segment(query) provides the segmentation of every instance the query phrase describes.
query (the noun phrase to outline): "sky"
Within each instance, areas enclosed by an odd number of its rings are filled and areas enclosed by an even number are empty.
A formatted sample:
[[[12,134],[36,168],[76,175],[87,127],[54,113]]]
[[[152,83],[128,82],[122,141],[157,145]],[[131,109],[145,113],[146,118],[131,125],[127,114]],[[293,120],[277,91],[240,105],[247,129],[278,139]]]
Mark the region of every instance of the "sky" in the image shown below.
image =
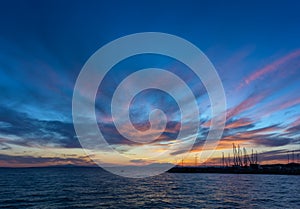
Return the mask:
[[[0,2],[0,166],[11,167],[59,165],[63,164],[92,165],[93,161],[84,152],[75,133],[72,120],[72,98],[74,85],[81,69],[90,56],[105,44],[126,35],[142,32],[160,32],[172,34],[186,39],[202,50],[214,65],[223,83],[227,101],[227,119],[223,135],[214,154],[206,163],[214,165],[219,163],[222,153],[232,155],[232,143],[238,144],[250,153],[252,149],[259,152],[259,163],[287,163],[288,154],[295,153],[295,161],[299,161],[300,147],[300,35],[300,4],[296,1],[173,1],[169,0],[163,1],[113,1],[16,1]],[[200,126],[197,139],[191,151],[191,157],[184,160],[186,164],[192,164],[196,155],[200,153],[208,130],[211,117],[209,97],[201,81],[185,65],[171,58],[152,54],[146,54],[128,58],[115,65],[100,84],[96,100],[96,116],[101,131],[110,145],[123,154],[136,156],[135,160],[121,162],[111,157],[107,164],[146,164],[152,162],[142,158],[145,149],[152,153],[158,153],[165,149],[176,140],[181,125],[179,108],[174,99],[167,93],[154,89],[145,90],[136,96],[129,107],[132,124],[139,130],[147,130],[149,126],[149,112],[158,107],[165,112],[168,120],[166,128],[158,140],[146,146],[141,146],[126,139],[117,130],[113,122],[110,111],[111,98],[118,84],[127,76],[145,67],[154,67],[166,69],[181,77],[187,84],[195,95],[199,109]],[[104,150],[102,155],[111,155]],[[168,82],[161,78],[160,82]]]

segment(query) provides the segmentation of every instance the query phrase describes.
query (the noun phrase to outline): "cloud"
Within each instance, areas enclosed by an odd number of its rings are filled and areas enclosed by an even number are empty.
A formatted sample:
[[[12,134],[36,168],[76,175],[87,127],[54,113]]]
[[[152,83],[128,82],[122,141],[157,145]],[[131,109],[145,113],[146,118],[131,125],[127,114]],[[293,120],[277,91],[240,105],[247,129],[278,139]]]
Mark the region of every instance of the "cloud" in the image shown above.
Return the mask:
[[[297,50],[292,52],[271,63],[264,67],[255,71],[255,72],[248,76],[240,86],[247,84],[247,85],[259,78],[261,78],[267,74],[275,71],[280,69],[279,67],[284,64],[291,60],[296,58],[300,56],[300,51],[299,49]]]
[[[264,127],[251,130],[247,130],[237,133],[231,133],[226,134],[224,138],[221,139],[221,144],[224,143],[223,145],[229,145],[234,142],[238,141],[242,143],[245,142],[251,142],[252,144],[259,145],[266,147],[278,147],[286,145],[292,142],[292,138],[288,138],[280,135],[276,135],[275,136],[274,131],[282,130],[283,128],[278,124],[274,124],[276,125],[272,125]]]
[[[40,166],[61,165],[71,164],[78,165],[93,165],[92,161],[88,158],[82,157],[73,157],[75,158],[69,157],[65,158],[59,157],[44,157],[24,156],[18,156],[10,155],[0,154],[0,166],[9,167],[17,167]]]
[[[137,159],[135,160],[130,160],[130,162],[139,164],[150,163],[148,161],[141,159]]]
[[[288,155],[290,154],[290,150],[284,149],[280,149],[278,150],[267,151],[265,152],[259,153],[259,161],[262,162],[266,162],[270,161],[283,163],[287,163],[288,159]],[[300,154],[300,150],[294,150],[295,155]]]
[[[277,110],[286,109],[293,106],[300,104],[300,98],[295,98],[297,99],[290,100],[281,104],[278,108]]]
[[[120,134],[113,123],[101,123],[100,122],[99,127],[104,137],[109,144],[116,145],[123,145],[136,146],[145,145],[142,143],[138,143],[131,141]],[[163,142],[164,142],[172,141],[177,138],[181,126],[180,122],[174,121],[171,121],[167,122],[166,128],[162,133],[156,140],[151,143],[151,145],[155,144],[159,144]],[[139,130],[147,130],[148,126],[146,123],[140,123],[135,125],[139,127]],[[128,127],[129,126],[124,125],[122,128],[121,133],[126,132],[130,135],[130,131]],[[153,131],[149,131],[149,135],[151,136],[151,134],[159,130],[151,130]]]
[[[275,113],[277,113],[283,110],[287,112],[288,109],[290,112],[290,108],[292,108],[298,105],[300,105],[300,98],[293,98],[285,97],[281,97],[271,101],[269,103],[263,106],[259,109],[256,109],[255,113],[256,114],[251,117],[259,119],[270,116]],[[294,122],[297,123],[297,121]],[[293,126],[292,123],[291,126]]]
[[[235,107],[228,110],[227,115],[227,120],[232,118],[232,117],[236,116],[241,113],[247,110],[248,110],[256,105],[265,98],[268,92],[266,91],[267,92],[262,92],[258,94],[254,94],[250,95],[247,99],[244,100],[236,106]]]
[[[10,150],[11,148],[11,147],[4,143],[1,143],[1,138],[0,140],[0,150]]]
[[[280,124],[276,124],[259,128],[254,128],[255,126],[249,119],[243,118],[245,119],[230,120],[228,123],[230,128],[225,128],[223,135],[218,144],[217,150],[228,149],[232,149],[232,143],[239,144],[247,144],[248,147],[250,142],[254,148],[255,146],[270,147],[279,147],[284,146],[290,144],[295,144],[298,142],[291,136],[287,137],[285,133],[279,134],[275,134],[274,132],[281,131],[285,129]],[[197,152],[202,150],[202,147],[205,141],[203,138],[198,138],[195,143],[193,148],[193,152]]]
[[[298,125],[296,125],[291,127],[286,130],[287,132],[292,133],[300,133],[300,124]]]
[[[280,124],[275,124],[273,125],[267,126],[259,128],[256,129],[243,132],[243,134],[246,134],[252,136],[250,135],[254,135],[270,132],[277,131],[283,129],[280,126]]]
[[[69,148],[77,148],[81,147],[77,139],[72,123],[65,122],[59,121],[48,121],[31,118],[28,114],[16,111],[5,107],[0,107],[0,121],[2,121],[2,124],[11,124],[4,126],[0,126],[0,133],[2,136],[2,143],[19,145],[24,146],[32,147],[39,146],[60,147]]]
[[[178,150],[170,153],[170,155],[174,156],[182,154],[187,153],[188,150],[184,150],[186,149],[182,150]],[[192,151],[192,150],[191,149],[191,151]]]
[[[250,140],[256,144],[261,145],[262,145],[266,147],[278,147],[283,146],[289,144],[292,140],[291,138],[273,137],[268,137],[262,138],[258,137],[256,138],[252,140]]]
[[[50,147],[73,148],[82,148],[78,140],[72,123],[60,121],[48,121],[31,118],[28,114],[10,109],[2,106],[0,110],[0,137],[1,149],[9,149],[10,145],[15,145],[29,147]],[[114,145],[128,145],[129,147],[144,145],[142,144],[133,142],[123,137],[116,128],[113,123],[100,123],[99,127],[103,135],[108,143]],[[181,126],[180,122],[174,121],[169,121],[165,130],[159,138],[152,143],[152,145],[168,142],[176,139]],[[145,124],[136,124],[141,127]]]
[[[291,125],[292,127],[295,126],[300,125],[300,117],[294,121]]]
[[[236,120],[231,119],[226,122],[225,130],[226,129],[235,129],[248,128],[246,129],[250,128],[253,128],[254,126],[253,121],[249,118],[240,118],[238,119],[234,119]]]
[[[300,119],[297,119],[288,126],[286,128],[284,131],[285,133],[284,135],[288,137],[292,138],[292,143],[298,145],[299,147],[300,141]]]

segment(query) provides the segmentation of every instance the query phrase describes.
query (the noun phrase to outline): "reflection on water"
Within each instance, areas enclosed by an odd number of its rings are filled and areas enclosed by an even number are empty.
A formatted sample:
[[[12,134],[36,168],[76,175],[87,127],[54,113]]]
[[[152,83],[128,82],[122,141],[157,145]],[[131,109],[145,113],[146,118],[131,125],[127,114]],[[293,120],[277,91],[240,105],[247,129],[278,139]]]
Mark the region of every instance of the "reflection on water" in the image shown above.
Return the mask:
[[[36,168],[34,169],[0,169],[0,208],[11,206],[18,208],[26,208],[30,207],[37,208],[81,208],[85,207],[94,208],[175,208],[269,208],[300,208],[300,176],[270,175],[259,175],[215,174],[183,174],[167,173],[154,177],[142,179],[128,179],[115,176],[98,168]]]

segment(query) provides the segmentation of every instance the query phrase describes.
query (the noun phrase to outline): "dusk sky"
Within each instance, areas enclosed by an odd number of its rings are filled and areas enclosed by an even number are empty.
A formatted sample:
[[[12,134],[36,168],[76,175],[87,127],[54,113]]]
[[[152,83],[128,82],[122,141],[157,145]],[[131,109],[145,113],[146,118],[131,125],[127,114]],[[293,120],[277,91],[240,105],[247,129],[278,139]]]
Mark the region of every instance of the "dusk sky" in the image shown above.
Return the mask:
[[[215,164],[219,162],[223,151],[226,155],[232,152],[232,143],[245,147],[250,153],[252,149],[258,151],[260,163],[287,163],[287,152],[295,151],[295,161],[299,159],[300,147],[300,4],[296,1],[108,1],[1,1],[0,7],[0,166],[38,166],[64,164],[92,165],[92,162],[82,149],[74,130],[72,118],[72,101],[73,89],[80,70],[91,55],[105,44],[125,35],[141,32],[162,32],[172,34],[188,40],[202,50],[214,65],[223,83],[227,101],[227,118],[225,130],[215,153],[207,163]],[[180,76],[188,85],[196,97],[199,108],[200,126],[197,140],[193,148],[191,158],[185,159],[185,163],[193,163],[195,154],[199,153],[209,127],[211,113],[208,95],[200,80],[185,65],[168,57],[148,54],[131,57],[114,66],[100,85],[96,101],[96,112],[100,130],[111,145],[121,152],[136,155],[145,149],[158,152],[177,136],[180,125],[180,115],[178,107],[174,99],[164,92],[157,90],[146,90],[137,95],[130,108],[132,123],[140,130],[147,130],[149,114],[155,107],[165,111],[168,118],[167,128],[158,140],[146,147],[132,143],[119,134],[115,127],[110,114],[110,105],[112,94],[120,82],[131,73],[143,68],[155,67],[166,69]],[[113,156],[107,164],[130,164],[151,163],[144,159],[120,162],[115,162]]]

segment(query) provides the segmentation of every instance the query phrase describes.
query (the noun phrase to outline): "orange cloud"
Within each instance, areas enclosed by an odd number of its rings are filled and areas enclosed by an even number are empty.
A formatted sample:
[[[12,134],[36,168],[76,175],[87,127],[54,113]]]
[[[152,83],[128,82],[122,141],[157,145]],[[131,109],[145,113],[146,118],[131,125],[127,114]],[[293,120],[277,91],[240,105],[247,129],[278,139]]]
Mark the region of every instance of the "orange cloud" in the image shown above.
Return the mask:
[[[227,124],[225,128],[227,129],[236,128],[243,127],[249,125],[251,125],[253,122],[248,118],[241,118],[239,119],[234,121],[228,124]]]

